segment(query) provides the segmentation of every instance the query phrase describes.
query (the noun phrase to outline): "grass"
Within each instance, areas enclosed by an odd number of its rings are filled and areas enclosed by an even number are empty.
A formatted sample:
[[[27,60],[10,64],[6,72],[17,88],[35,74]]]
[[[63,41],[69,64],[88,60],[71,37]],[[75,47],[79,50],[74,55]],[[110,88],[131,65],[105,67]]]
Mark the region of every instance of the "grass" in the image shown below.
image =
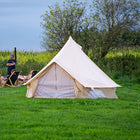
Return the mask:
[[[8,87],[0,89],[0,140],[45,140],[47,139],[58,140],[58,139],[63,140],[69,139],[76,140],[91,140],[95,139],[100,140],[139,140],[140,138],[140,87],[138,83],[127,82],[122,84],[118,79],[118,83],[126,87],[131,88],[131,91],[122,87],[117,89],[117,94],[120,99],[99,99],[95,100],[89,99],[35,99],[29,99],[25,97],[26,93],[26,87],[10,88]]]

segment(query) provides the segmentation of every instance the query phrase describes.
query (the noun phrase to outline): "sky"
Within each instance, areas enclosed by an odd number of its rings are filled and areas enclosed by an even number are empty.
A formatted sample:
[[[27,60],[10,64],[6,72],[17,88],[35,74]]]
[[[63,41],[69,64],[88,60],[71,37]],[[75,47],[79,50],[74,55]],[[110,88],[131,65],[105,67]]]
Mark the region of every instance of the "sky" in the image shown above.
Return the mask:
[[[40,27],[40,24],[42,20],[41,15],[43,15],[46,11],[50,10],[48,8],[48,6],[53,5],[57,2],[61,5],[62,5],[63,0],[0,0],[0,50],[6,50],[13,51],[14,47],[16,47],[18,51],[43,51],[43,48],[41,47],[42,33],[42,27]],[[89,1],[87,0],[80,0],[83,1]]]

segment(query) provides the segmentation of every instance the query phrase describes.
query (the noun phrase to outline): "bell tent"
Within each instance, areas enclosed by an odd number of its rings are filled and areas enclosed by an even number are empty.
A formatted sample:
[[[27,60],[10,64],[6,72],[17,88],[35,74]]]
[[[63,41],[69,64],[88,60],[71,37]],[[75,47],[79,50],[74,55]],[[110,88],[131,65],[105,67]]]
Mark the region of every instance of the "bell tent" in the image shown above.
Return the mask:
[[[116,87],[120,86],[117,84],[104,73],[95,63],[91,61],[87,55],[82,51],[82,47],[79,45],[70,37],[64,46],[52,60],[39,72],[31,79],[26,83],[27,87],[27,92],[26,97],[45,98],[100,98],[98,97],[105,98],[117,98],[116,93],[115,95]]]

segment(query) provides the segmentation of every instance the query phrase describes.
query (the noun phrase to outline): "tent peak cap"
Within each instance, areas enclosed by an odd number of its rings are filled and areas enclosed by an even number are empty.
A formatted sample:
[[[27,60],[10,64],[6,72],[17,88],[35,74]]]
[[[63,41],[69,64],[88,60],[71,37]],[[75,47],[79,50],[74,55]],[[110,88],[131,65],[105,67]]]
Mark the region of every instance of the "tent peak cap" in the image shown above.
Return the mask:
[[[82,46],[79,45],[72,37],[73,36],[69,36],[69,38],[65,44],[63,48],[66,46],[68,46],[66,45],[70,43],[71,46],[69,47],[76,47],[82,49]]]

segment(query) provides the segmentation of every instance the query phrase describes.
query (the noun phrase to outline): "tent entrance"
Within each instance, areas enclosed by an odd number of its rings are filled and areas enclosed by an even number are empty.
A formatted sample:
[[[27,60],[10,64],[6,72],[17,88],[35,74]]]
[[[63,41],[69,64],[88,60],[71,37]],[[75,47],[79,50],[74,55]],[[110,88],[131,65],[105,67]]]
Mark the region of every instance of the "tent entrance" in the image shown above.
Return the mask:
[[[55,63],[53,65],[52,64],[46,74],[42,76],[39,80],[37,89],[35,95],[35,97],[40,98],[40,97],[47,98],[58,98],[71,97],[75,97],[75,93],[73,79],[72,79],[67,75],[69,74],[66,74],[62,68]]]

